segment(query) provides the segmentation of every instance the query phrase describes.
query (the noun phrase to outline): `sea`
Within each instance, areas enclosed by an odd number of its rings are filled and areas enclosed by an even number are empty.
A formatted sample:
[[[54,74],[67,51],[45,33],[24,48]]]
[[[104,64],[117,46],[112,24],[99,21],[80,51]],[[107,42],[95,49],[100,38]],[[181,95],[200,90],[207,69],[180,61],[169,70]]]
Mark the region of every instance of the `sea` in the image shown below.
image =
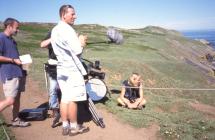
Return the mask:
[[[210,41],[210,45],[215,49],[215,29],[211,30],[193,30],[181,31],[182,34],[187,37],[191,39],[204,39],[208,41],[209,43]]]

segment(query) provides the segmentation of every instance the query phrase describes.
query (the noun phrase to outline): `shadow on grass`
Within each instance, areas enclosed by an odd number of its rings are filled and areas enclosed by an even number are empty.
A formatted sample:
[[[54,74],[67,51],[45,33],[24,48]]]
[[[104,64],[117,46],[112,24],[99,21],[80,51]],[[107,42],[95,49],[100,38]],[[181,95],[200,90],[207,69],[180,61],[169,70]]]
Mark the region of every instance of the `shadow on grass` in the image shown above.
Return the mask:
[[[110,90],[112,94],[120,94],[121,90],[113,89]]]

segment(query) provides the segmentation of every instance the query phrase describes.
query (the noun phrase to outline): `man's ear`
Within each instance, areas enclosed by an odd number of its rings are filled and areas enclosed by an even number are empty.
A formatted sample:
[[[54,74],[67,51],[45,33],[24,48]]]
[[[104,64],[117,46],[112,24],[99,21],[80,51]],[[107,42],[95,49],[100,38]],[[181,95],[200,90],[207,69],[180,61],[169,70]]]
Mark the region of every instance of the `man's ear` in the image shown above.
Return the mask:
[[[66,13],[62,13],[61,17],[63,18],[61,19],[65,19],[66,17]]]
[[[65,14],[62,15],[63,19],[65,19]]]

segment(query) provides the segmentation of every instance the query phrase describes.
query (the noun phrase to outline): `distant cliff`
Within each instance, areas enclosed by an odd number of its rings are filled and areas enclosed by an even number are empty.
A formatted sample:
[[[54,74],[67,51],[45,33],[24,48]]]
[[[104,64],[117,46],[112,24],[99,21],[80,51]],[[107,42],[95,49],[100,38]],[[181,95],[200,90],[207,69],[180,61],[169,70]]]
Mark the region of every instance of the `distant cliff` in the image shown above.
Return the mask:
[[[150,40],[144,40],[150,44],[154,44],[154,48],[158,49],[163,55],[170,58],[170,57],[180,60],[178,61],[183,61],[187,63],[191,64],[202,71],[203,72],[208,75],[213,74],[213,71],[214,67],[208,62],[206,57],[208,53],[209,54],[213,55],[212,56],[215,54],[213,48],[209,46],[209,42],[207,42],[204,40],[192,40],[185,37],[179,32],[178,32],[174,30],[168,30],[160,27],[152,26],[148,26],[148,27],[141,29],[130,30],[133,31],[138,32],[144,35],[150,35],[156,38],[159,36],[164,36],[160,39],[164,39],[163,40],[157,40],[158,42],[161,41],[166,43],[165,50],[164,48],[159,46],[159,43],[155,43],[150,42]]]

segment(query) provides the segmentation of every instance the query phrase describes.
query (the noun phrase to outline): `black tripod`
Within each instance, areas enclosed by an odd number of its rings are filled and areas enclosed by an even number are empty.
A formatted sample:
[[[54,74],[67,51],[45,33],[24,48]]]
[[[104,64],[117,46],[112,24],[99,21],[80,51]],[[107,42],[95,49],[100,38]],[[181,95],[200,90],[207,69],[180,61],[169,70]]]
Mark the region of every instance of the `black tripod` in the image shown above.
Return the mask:
[[[103,121],[103,118],[100,116],[99,115],[93,102],[89,96],[88,98],[89,110],[92,116],[93,121],[99,126],[102,128],[105,128],[105,125]]]

